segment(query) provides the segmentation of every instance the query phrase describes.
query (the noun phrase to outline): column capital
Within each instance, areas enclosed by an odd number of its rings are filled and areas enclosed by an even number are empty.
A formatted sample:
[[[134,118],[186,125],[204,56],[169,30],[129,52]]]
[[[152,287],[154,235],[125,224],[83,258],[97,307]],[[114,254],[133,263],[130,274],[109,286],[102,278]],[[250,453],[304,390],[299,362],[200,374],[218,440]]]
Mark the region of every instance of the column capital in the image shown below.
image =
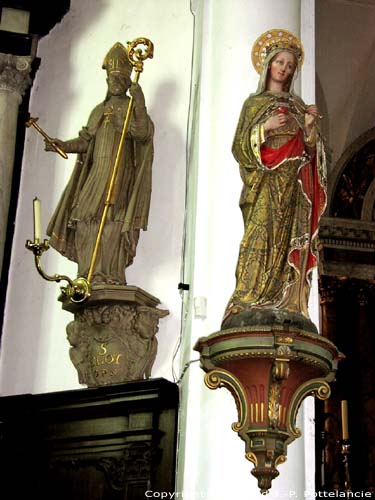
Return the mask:
[[[11,54],[0,53],[0,90],[6,90],[17,94],[20,102],[27,88],[32,82],[30,75],[31,65],[33,58],[30,56],[18,56]]]

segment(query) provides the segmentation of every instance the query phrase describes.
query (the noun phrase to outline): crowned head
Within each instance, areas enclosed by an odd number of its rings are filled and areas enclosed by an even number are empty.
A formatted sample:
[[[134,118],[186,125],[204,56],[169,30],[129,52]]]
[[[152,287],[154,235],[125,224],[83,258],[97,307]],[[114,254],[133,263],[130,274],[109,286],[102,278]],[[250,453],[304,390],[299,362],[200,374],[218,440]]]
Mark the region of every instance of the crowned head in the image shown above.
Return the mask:
[[[264,65],[269,63],[278,52],[285,51],[292,53],[295,59],[297,68],[300,69],[302,65],[304,56],[303,47],[299,39],[294,35],[288,31],[283,29],[273,29],[264,33],[254,42],[252,50],[252,60],[254,68],[258,73],[262,72]]]

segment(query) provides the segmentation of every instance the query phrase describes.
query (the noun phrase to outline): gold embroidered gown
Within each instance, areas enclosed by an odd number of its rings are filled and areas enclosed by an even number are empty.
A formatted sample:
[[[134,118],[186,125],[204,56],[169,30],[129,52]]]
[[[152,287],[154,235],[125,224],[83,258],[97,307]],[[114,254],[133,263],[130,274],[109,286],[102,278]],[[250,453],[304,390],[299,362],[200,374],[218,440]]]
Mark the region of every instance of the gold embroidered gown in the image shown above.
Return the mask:
[[[244,102],[233,144],[233,154],[239,164],[243,186],[240,202],[244,223],[244,234],[241,242],[236,272],[236,287],[225,312],[223,323],[231,316],[250,309],[280,309],[308,316],[307,305],[310,287],[311,272],[317,261],[316,239],[319,219],[325,207],[326,193],[325,161],[323,144],[315,124],[309,137],[304,136],[304,119],[306,106],[300,98],[289,92],[273,93],[262,89]],[[288,121],[286,125],[270,132],[265,138],[263,125],[269,116],[280,113],[280,108],[287,111]]]

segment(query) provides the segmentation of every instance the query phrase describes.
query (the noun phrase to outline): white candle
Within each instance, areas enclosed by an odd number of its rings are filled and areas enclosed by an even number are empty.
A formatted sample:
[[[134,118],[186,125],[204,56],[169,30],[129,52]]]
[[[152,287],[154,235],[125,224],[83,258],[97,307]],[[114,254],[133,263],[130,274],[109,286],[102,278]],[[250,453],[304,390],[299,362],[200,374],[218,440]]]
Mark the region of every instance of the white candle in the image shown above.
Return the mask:
[[[33,204],[34,226],[34,242],[40,242],[42,238],[41,221],[41,203],[39,199],[34,197]]]
[[[342,430],[342,439],[344,440],[348,440],[349,438],[348,425],[348,405],[346,400],[342,400],[341,403],[341,410]]]

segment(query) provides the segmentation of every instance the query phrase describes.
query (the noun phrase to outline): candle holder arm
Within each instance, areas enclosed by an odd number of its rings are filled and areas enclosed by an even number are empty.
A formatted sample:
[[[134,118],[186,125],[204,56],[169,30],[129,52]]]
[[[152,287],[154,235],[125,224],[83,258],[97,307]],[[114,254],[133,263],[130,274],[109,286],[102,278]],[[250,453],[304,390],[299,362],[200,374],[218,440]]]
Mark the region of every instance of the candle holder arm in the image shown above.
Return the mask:
[[[48,281],[55,282],[65,281],[68,283],[66,287],[61,287],[62,293],[74,303],[81,303],[86,301],[90,295],[90,287],[89,283],[85,278],[81,277],[73,280],[67,276],[58,274],[48,275],[43,269],[41,265],[41,257],[45,251],[46,251],[50,248],[49,244],[49,240],[45,239],[43,242],[27,240],[25,245],[27,249],[33,252],[35,265],[38,272],[42,277],[44,279]]]

